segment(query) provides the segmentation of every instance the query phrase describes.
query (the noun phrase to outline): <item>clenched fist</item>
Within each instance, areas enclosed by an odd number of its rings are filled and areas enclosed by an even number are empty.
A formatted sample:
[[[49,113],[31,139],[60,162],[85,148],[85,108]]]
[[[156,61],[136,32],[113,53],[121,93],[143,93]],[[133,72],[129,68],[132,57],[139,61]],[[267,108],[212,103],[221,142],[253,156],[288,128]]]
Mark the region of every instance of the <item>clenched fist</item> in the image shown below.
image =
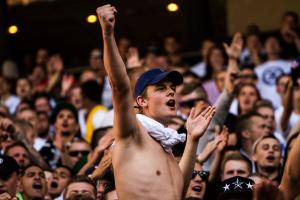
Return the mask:
[[[112,6],[109,4],[105,5],[97,8],[97,10],[96,10],[100,24],[102,28],[103,34],[108,35],[112,34],[114,29],[115,21],[115,15],[114,15],[117,11],[114,6]]]

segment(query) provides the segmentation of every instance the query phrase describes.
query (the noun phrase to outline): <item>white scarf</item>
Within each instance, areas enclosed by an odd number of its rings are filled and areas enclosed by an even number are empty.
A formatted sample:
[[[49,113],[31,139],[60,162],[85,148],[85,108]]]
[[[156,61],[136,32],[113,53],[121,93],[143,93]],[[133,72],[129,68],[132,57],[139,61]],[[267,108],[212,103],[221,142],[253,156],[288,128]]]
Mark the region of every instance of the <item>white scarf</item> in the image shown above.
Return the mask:
[[[158,122],[153,119],[141,114],[136,114],[137,118],[142,125],[145,129],[155,140],[159,141],[162,146],[166,152],[171,153],[172,153],[172,147],[180,142],[184,142],[186,139],[186,135],[184,134],[179,134],[176,130],[169,128],[165,128],[162,124]]]

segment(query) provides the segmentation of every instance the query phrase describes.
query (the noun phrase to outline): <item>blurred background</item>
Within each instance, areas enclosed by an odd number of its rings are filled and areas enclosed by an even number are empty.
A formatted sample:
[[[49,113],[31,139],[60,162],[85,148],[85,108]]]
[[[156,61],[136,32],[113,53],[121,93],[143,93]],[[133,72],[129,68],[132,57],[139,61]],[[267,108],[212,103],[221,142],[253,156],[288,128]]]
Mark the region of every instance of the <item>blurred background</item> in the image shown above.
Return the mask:
[[[63,56],[66,67],[78,67],[88,63],[88,58],[91,48],[101,47],[100,28],[94,10],[100,5],[110,3],[116,6],[118,10],[117,19],[117,28],[116,33],[118,37],[128,37],[136,47],[142,47],[151,44],[160,44],[163,38],[169,35],[174,35],[181,43],[183,52],[190,52],[189,56],[193,58],[193,52],[199,49],[200,43],[203,39],[209,37],[221,41],[225,40],[236,31],[245,32],[248,24],[257,24],[263,33],[268,33],[279,29],[281,16],[287,9],[300,14],[300,2],[296,0],[193,0],[123,0],[99,1],[93,0],[0,0],[0,63],[9,58],[18,62],[22,66],[25,62],[29,67],[34,58],[35,52],[42,47],[46,48],[52,53],[59,53]]]

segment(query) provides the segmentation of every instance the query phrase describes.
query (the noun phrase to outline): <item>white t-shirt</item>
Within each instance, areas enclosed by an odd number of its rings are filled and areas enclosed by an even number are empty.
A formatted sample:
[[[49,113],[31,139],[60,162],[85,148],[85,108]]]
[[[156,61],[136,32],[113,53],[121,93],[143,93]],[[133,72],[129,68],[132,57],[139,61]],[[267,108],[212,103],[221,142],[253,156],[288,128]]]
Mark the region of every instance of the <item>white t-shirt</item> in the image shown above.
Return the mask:
[[[281,117],[283,113],[284,109],[283,105],[282,107],[281,105],[275,112],[276,129],[276,131],[282,133],[282,131],[280,123]],[[292,112],[289,119],[288,125],[288,129],[292,128],[298,121],[299,123],[300,118],[300,114],[296,114],[295,112]]]
[[[20,102],[20,98],[14,95],[10,95],[6,101],[4,102],[0,102],[1,103],[3,103],[9,110],[10,114],[14,114],[15,113],[18,106]]]
[[[272,61],[268,61],[260,65],[255,68],[255,72],[258,78],[257,87],[260,92],[262,98],[270,100],[273,104],[274,108],[277,109],[281,104],[281,100],[279,95],[276,90],[276,80],[280,75],[285,74],[289,74],[291,70],[291,61],[279,60],[276,60]]]

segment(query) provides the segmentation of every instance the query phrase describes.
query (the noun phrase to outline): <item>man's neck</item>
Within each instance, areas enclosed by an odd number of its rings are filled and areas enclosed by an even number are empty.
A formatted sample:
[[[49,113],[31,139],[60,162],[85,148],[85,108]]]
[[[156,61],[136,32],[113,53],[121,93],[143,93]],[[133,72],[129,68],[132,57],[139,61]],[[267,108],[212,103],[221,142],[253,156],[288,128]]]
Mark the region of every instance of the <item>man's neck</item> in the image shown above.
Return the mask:
[[[0,100],[4,102],[9,98],[10,94],[8,93],[4,93],[6,94],[1,95],[0,99],[2,99]]]
[[[251,141],[244,141],[242,147],[242,148],[249,157],[251,158],[252,154],[252,149],[253,143],[252,145]]]
[[[279,173],[277,168],[273,167],[259,167],[258,165],[258,173],[266,177],[268,177],[269,180],[274,180],[278,177]]]
[[[75,134],[64,135],[60,132],[56,132],[54,139],[54,144],[57,149],[61,150],[63,149],[63,145],[66,144],[72,140]]]

